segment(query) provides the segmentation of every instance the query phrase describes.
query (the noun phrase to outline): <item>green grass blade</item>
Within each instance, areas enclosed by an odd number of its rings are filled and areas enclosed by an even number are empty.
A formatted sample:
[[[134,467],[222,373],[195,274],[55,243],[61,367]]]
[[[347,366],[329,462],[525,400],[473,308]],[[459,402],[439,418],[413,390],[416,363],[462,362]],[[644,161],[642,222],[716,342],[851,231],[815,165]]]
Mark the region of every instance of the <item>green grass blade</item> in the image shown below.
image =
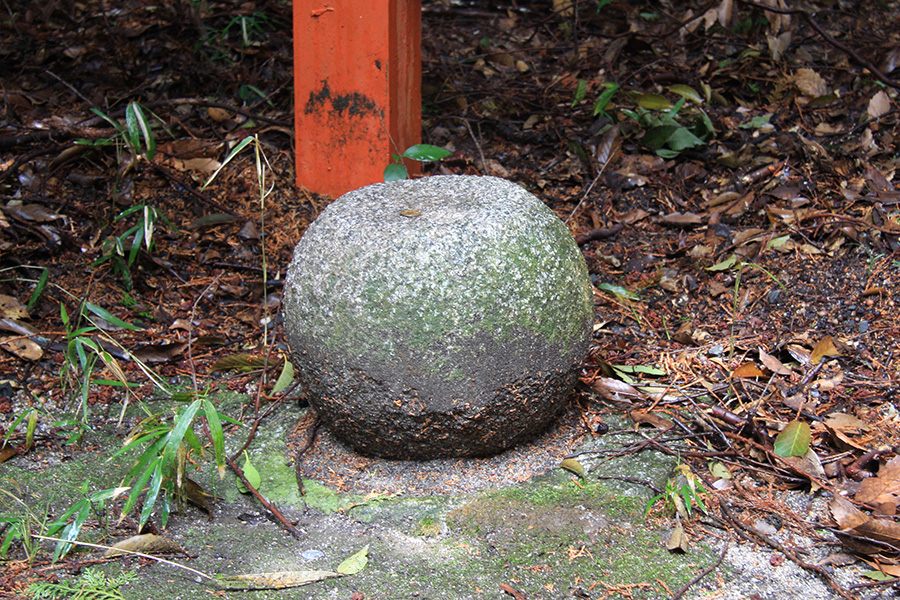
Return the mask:
[[[49,269],[45,267],[42,271],[41,275],[34,290],[33,291],[27,303],[26,307],[27,311],[32,309],[41,296],[48,282],[49,274]]]
[[[143,331],[143,328],[134,325],[126,322],[113,315],[108,311],[90,302],[85,302],[85,308],[92,313],[105,320],[112,325],[133,331]]]
[[[196,414],[200,407],[202,401],[198,399],[191,403],[177,419],[173,428],[166,438],[166,444],[163,453],[163,468],[168,472],[173,464],[174,465],[177,452],[185,436],[186,432],[191,425]]]
[[[215,460],[220,478],[224,477],[225,471],[224,448],[224,435],[222,426],[216,409],[211,400],[204,398],[203,401],[204,410],[213,444]]]
[[[146,496],[142,510],[140,520],[141,527],[144,526],[152,515],[164,478],[162,460],[160,459],[153,470],[149,489]]]

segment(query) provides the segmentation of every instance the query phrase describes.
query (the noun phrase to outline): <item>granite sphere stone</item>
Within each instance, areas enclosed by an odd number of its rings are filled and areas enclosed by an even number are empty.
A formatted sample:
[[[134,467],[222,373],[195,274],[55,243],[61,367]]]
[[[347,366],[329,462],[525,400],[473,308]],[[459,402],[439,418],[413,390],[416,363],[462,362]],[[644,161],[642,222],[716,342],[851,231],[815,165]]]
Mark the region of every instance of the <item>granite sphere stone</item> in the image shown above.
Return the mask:
[[[284,299],[285,326],[295,368],[318,415],[334,434],[362,453],[403,460],[492,455],[535,436],[549,425],[565,405],[574,386],[590,340],[593,316],[591,286],[584,260],[568,229],[544,203],[516,184],[495,177],[437,176],[368,186],[343,195],[326,208],[310,226],[297,245],[286,277]]]

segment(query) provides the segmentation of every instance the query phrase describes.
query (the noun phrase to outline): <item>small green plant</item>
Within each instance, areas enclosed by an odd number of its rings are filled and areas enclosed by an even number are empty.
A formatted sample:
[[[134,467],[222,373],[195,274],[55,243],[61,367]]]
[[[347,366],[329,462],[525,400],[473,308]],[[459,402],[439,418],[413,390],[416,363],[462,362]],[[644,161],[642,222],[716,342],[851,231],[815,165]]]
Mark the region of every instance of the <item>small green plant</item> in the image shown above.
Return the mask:
[[[125,600],[119,589],[136,581],[136,574],[130,571],[121,573],[115,576],[104,575],[99,569],[88,568],[72,581],[48,582],[40,582],[30,585],[27,590],[27,595],[36,600],[51,600],[64,599],[87,600]]]
[[[422,162],[435,162],[440,160],[451,154],[451,152],[443,148],[427,144],[418,144],[409,147],[401,155],[392,154],[393,162],[386,167],[384,171],[384,181],[387,182],[408,178],[408,174],[407,170],[403,163],[404,158],[410,159]]]
[[[124,478],[120,489],[131,489],[121,514],[127,515],[146,491],[140,517],[141,526],[147,523],[154,510],[158,508],[161,525],[166,526],[173,501],[181,491],[184,479],[186,459],[190,450],[202,457],[203,445],[193,428],[197,415],[202,407],[205,418],[204,431],[208,431],[219,476],[224,477],[225,468],[224,445],[224,435],[221,422],[224,417],[219,414],[212,402],[204,393],[197,396],[186,408],[175,410],[171,424],[164,423],[160,415],[151,415],[144,419],[128,438],[124,447],[111,456],[111,460],[132,449],[143,448],[142,452]]]
[[[114,220],[118,221],[127,218],[133,215],[137,215],[137,222],[120,235],[112,235],[106,238],[101,246],[100,256],[95,260],[92,266],[96,267],[109,262],[115,274],[121,278],[126,290],[131,290],[133,286],[133,278],[131,269],[137,258],[142,246],[150,253],[155,249],[154,233],[159,223],[163,222],[171,229],[175,229],[174,225],[156,208],[146,204],[139,204],[122,211]]]
[[[43,266],[39,279],[38,279],[26,305],[27,310],[32,310],[42,295],[49,281],[49,269]]]
[[[257,44],[266,38],[268,32],[276,27],[278,23],[263,13],[258,11],[248,15],[239,15],[232,17],[222,29],[206,26],[202,27],[204,32],[197,45],[195,50],[202,46],[211,51],[210,60],[223,62],[227,64],[233,64],[230,51],[227,46],[230,39],[237,34],[241,47],[246,48]]]
[[[268,99],[268,95],[257,87],[249,84],[244,84],[239,87],[238,91],[238,95],[241,99],[244,105],[252,104],[264,101],[270,106],[274,107],[272,101]]]
[[[662,493],[650,499],[647,505],[645,514],[649,513],[654,504],[661,500],[664,502],[664,508],[667,514],[672,515],[678,514],[682,519],[689,519],[693,514],[693,508],[695,504],[704,514],[707,510],[700,495],[707,492],[688,465],[678,464],[675,468],[677,473],[676,477],[669,479]]]
[[[607,108],[609,108],[611,100],[619,89],[619,85],[611,82],[606,82],[602,84],[603,90],[598,97],[594,104],[592,114],[594,116],[600,116],[608,119],[613,120],[612,116],[607,112]],[[572,105],[573,108],[585,98],[587,94],[587,81],[582,79],[578,81]]]
[[[220,39],[227,39],[234,31],[239,32],[242,46],[246,47],[258,40],[264,39],[267,35],[267,31],[272,29],[273,25],[268,16],[264,13],[257,11],[250,15],[239,15],[232,18],[229,22],[216,36]]]
[[[79,144],[97,148],[111,145],[115,145],[119,167],[117,174],[117,180],[135,166],[139,160],[153,161],[156,150],[156,139],[145,109],[138,102],[131,102],[126,106],[124,125],[98,109],[92,108],[93,112],[112,126],[116,132],[115,136],[98,140],[78,140]],[[132,285],[131,269],[143,242],[149,252],[153,246],[153,232],[158,222],[163,221],[171,228],[176,229],[156,208],[146,204],[139,204],[131,207],[119,214],[113,221],[120,221],[138,212],[138,223],[119,236],[113,235],[106,238],[102,244],[100,257],[94,262],[94,267],[109,261],[115,273],[123,279],[126,289],[130,290]]]
[[[3,531],[3,536],[0,542],[0,559],[6,559],[13,543],[17,541],[21,544],[26,559],[29,565],[33,563],[40,548],[35,542],[31,532],[38,530],[43,530],[43,524],[47,518],[42,518],[31,510],[22,500],[7,490],[0,488],[0,493],[6,496],[15,503],[20,505],[23,512],[22,516],[9,517],[0,515],[0,531]]]
[[[641,140],[644,144],[653,149],[663,158],[673,158],[688,150],[704,146],[714,137],[715,131],[711,121],[704,111],[699,109],[693,125],[687,126],[679,123],[678,117],[687,97],[682,96],[667,111],[668,101],[664,97],[653,94],[643,94],[638,97],[638,106],[633,110],[622,110],[624,114],[636,121],[645,131]]]
[[[142,318],[147,319],[152,319],[153,317],[152,313],[127,291],[123,291],[121,305],[128,309]]]
[[[155,155],[156,143],[150,122],[145,114],[145,110],[138,102],[131,102],[125,108],[125,124],[123,125],[98,109],[93,107],[91,111],[111,125],[117,131],[115,136],[98,140],[78,140],[78,144],[97,148],[114,144],[117,149],[117,157],[120,165],[127,166],[131,164],[134,158],[141,157],[151,161]],[[126,159],[124,153],[126,149],[130,155],[131,159]]]
[[[127,490],[127,488],[112,488],[101,490],[90,495],[87,494],[87,483],[84,483],[81,490],[84,497],[73,505],[57,519],[47,525],[46,535],[52,537],[58,536],[61,540],[56,545],[53,556],[54,562],[65,556],[73,547],[72,542],[78,538],[85,523],[92,513],[102,522],[106,517],[107,502],[119,496]]]
[[[114,357],[99,343],[91,336],[101,328],[91,320],[91,314],[115,326],[134,331],[141,331],[141,328],[121,320],[102,308],[83,299],[79,304],[76,314],[70,317],[64,304],[60,304],[60,316],[65,328],[66,349],[64,353],[65,360],[60,373],[61,382],[64,390],[68,388],[67,384],[77,379],[80,399],[80,406],[76,412],[81,414],[81,423],[86,425],[88,418],[88,397],[92,383],[126,387],[130,386],[123,371]],[[116,378],[115,381],[104,379],[94,380],[92,376],[98,358]],[[83,325],[84,320],[91,324]]]

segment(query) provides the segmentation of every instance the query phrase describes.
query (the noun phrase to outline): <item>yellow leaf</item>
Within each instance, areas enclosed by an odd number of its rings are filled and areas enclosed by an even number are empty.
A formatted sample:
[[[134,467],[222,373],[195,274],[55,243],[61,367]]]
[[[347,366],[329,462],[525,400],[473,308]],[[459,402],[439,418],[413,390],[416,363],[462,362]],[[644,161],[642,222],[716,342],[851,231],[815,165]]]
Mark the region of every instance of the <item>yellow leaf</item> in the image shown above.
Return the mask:
[[[819,364],[824,356],[833,357],[840,356],[840,352],[834,343],[832,336],[826,336],[817,343],[811,355],[810,360],[811,364]]]
[[[586,478],[586,473],[584,467],[575,459],[571,458],[567,458],[561,462],[560,467],[576,475],[582,479]]]

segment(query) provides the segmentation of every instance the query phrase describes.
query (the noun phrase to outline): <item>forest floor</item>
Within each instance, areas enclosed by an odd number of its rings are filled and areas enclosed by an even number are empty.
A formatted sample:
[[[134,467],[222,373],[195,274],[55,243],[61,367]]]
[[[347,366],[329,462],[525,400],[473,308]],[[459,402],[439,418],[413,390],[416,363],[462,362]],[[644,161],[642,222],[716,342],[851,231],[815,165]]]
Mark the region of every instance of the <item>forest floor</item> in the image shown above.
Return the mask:
[[[423,2],[423,141],[452,151],[450,157],[426,167],[427,173],[496,175],[520,183],[544,201],[568,225],[584,253],[595,288],[595,337],[556,462],[579,443],[605,436],[611,415],[626,415],[646,440],[620,448],[621,453],[661,452],[684,464],[676,493],[666,493],[690,540],[703,539],[705,525],[673,500],[693,480],[704,487],[705,507],[730,536],[768,547],[826,581],[845,599],[857,592],[830,579],[831,566],[805,563],[802,555],[753,524],[776,517],[787,529],[859,561],[862,590],[896,590],[900,571],[900,428],[897,285],[900,274],[900,192],[897,188],[900,2],[795,2],[776,13],[750,1],[614,2]],[[277,381],[287,355],[279,313],[281,281],[295,242],[330,200],[294,186],[291,5],[281,2],[48,2],[7,1],[0,16],[0,379],[1,461],[40,461],[45,456],[90,451],[105,459],[109,448],[91,441],[91,428],[117,422],[124,407],[159,401],[190,381],[197,390],[246,392],[251,400],[229,416],[252,423],[282,409],[285,390]],[[323,437],[307,456],[306,475],[326,485],[364,493],[359,474],[372,464]],[[15,576],[0,576],[0,595],[16,597],[43,573],[20,562],[27,547],[12,518],[0,523],[0,561],[19,561]],[[271,193],[261,202],[253,152],[239,154],[205,187],[233,147],[253,135],[267,159]],[[825,499],[827,510],[814,516],[796,512],[778,498],[787,489]],[[306,417],[290,442],[300,447],[315,427]],[[524,460],[513,468],[523,479],[542,470]],[[397,490],[422,495],[411,479],[400,479]],[[595,464],[585,479],[616,475]],[[661,502],[653,516],[669,519]]]

